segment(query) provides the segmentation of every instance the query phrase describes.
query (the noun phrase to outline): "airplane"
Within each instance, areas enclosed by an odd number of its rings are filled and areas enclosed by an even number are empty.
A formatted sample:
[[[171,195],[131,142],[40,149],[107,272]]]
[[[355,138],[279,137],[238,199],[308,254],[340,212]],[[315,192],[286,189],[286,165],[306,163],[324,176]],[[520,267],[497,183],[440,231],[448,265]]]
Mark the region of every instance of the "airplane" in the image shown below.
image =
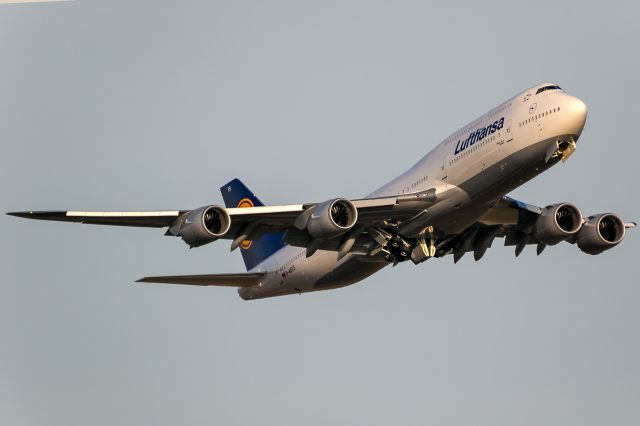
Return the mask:
[[[505,246],[514,246],[517,257],[527,245],[535,245],[538,256],[546,247],[565,241],[576,245],[585,253],[595,255],[615,247],[623,240],[626,230],[637,225],[633,222],[625,222],[615,213],[603,213],[584,217],[577,207],[565,201],[542,208],[513,199],[506,194],[558,163],[566,161],[575,150],[587,118],[587,108],[584,102],[564,91],[556,83],[542,83],[519,93],[450,135],[403,174],[363,198],[353,199],[338,197],[321,202],[266,206],[237,178],[220,187],[225,206],[208,205],[191,210],[127,212],[43,211],[10,212],[6,214],[31,219],[138,227],[167,228],[165,235],[179,237],[192,249],[220,239],[231,240],[231,250],[240,249],[247,273],[143,277],[136,282],[238,287],[240,298],[247,300],[340,288],[359,282],[387,266],[409,261],[417,265],[429,259],[451,255],[456,263],[468,252],[473,252],[474,260],[479,261],[496,238],[504,238]]]

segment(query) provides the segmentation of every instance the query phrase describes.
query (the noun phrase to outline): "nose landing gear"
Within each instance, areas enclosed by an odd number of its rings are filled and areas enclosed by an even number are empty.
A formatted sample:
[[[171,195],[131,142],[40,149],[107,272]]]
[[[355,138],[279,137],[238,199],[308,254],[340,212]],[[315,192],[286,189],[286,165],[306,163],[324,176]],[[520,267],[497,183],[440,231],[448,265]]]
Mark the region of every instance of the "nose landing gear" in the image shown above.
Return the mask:
[[[576,144],[575,139],[571,138],[568,140],[557,140],[554,144],[550,146],[548,150],[545,158],[545,162],[549,162],[549,160],[553,158],[560,157],[563,162],[566,162],[576,149]]]

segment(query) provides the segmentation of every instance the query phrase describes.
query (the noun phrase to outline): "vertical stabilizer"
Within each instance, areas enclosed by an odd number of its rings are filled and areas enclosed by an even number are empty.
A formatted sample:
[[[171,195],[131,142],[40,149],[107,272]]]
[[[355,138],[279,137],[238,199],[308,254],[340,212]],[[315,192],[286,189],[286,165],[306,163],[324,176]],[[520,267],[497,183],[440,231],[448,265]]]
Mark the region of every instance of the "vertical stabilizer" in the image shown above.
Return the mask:
[[[240,250],[247,270],[251,270],[262,261],[273,254],[285,245],[282,241],[284,234],[283,232],[264,234],[258,238],[252,241],[245,240],[240,246]],[[265,206],[237,177],[220,188],[225,204],[227,208],[243,207]]]

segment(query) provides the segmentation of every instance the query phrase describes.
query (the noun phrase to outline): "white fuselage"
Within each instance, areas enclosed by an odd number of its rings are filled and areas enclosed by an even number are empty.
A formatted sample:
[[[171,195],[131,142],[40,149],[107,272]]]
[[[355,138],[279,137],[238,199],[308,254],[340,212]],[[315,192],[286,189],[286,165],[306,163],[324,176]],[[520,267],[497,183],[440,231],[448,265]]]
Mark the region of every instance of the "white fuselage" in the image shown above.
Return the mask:
[[[477,221],[496,200],[557,162],[549,160],[547,153],[555,148],[558,141],[571,140],[575,142],[582,132],[586,118],[586,106],[582,101],[561,90],[548,90],[536,93],[540,88],[551,87],[552,83],[535,86],[513,97],[449,136],[404,173],[370,194],[367,198],[413,193],[435,188],[437,194],[455,191],[463,195],[455,213],[435,224],[442,233],[460,232]],[[367,261],[363,256],[348,255],[338,261],[337,252],[318,250],[313,256],[305,257],[305,248],[286,246],[251,270],[268,273],[258,287],[238,289],[244,299],[250,299],[313,291],[344,286],[354,283],[377,271],[389,263]],[[326,277],[335,277],[335,281],[329,278],[328,284],[318,285]]]

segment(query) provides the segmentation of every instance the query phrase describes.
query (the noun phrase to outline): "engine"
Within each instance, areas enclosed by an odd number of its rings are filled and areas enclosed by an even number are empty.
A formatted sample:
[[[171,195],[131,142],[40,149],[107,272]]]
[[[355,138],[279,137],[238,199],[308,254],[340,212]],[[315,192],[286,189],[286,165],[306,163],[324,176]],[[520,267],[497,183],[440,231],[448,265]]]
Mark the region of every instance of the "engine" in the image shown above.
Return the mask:
[[[358,213],[356,207],[348,200],[342,198],[338,198],[324,202],[316,206],[308,220],[306,228],[309,234],[315,238],[321,240],[333,238],[345,233],[351,229],[356,222],[358,217]]]
[[[582,216],[577,207],[567,203],[561,203],[545,207],[536,221],[534,227],[534,235],[537,240],[548,245],[553,245],[565,240],[574,235],[580,230],[583,222]]]
[[[224,208],[217,206],[205,206],[186,213],[179,219],[180,226],[177,233],[190,247],[197,247],[214,241],[220,238],[229,230],[231,223],[230,217]]]
[[[577,236],[577,245],[583,252],[594,255],[599,254],[615,246],[621,242],[625,234],[625,225],[621,218],[613,214],[601,214],[588,217]]]

